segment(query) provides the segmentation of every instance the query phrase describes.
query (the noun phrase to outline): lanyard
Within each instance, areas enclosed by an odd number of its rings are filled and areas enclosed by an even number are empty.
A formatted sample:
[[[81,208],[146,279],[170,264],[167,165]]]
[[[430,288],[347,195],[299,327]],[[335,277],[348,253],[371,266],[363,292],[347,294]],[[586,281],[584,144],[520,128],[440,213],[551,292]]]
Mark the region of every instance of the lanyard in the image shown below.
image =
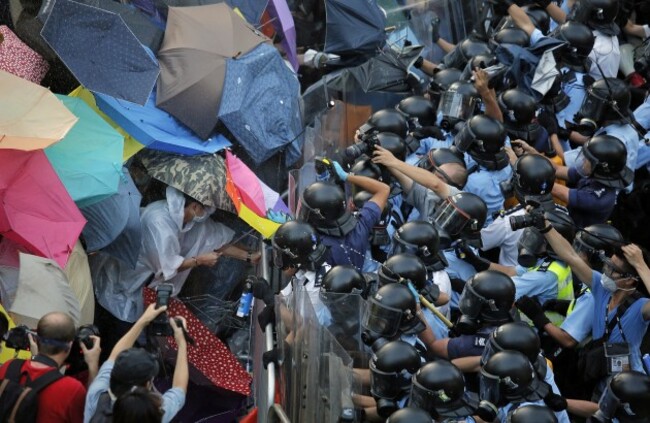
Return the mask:
[[[605,330],[604,339],[609,340],[611,321],[608,320],[609,311],[608,313],[610,303],[611,303],[612,298],[611,296],[607,303],[605,310]],[[620,314],[621,316],[620,310],[624,303],[620,303],[617,308],[613,319],[616,319],[616,323],[618,327],[624,342],[628,343],[623,330],[622,326],[620,322]],[[627,308],[626,306],[623,314]]]

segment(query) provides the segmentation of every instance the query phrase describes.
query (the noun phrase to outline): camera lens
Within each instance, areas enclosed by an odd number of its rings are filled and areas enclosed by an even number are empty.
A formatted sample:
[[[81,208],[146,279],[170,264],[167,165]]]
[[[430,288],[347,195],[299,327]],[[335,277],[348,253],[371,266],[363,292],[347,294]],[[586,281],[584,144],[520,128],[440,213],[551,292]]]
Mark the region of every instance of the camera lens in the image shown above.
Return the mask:
[[[365,142],[359,142],[361,143],[357,143],[350,146],[345,149],[345,155],[350,159],[354,160],[364,154],[368,151],[368,144]]]
[[[521,216],[511,216],[509,220],[510,221],[511,229],[514,231],[528,227],[532,226],[534,225],[534,221],[532,217],[528,215]]]

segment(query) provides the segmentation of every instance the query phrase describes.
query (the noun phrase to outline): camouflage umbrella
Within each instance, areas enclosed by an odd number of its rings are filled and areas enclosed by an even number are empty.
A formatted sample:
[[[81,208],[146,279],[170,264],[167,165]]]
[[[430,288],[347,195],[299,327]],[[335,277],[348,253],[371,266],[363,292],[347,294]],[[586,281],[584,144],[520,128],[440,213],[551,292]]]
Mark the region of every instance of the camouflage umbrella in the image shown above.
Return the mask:
[[[151,150],[145,150],[139,154],[140,160],[150,176],[166,184],[175,188],[199,201],[205,205],[236,214],[236,210],[226,191],[226,167],[224,159],[219,155],[189,156],[178,155]]]

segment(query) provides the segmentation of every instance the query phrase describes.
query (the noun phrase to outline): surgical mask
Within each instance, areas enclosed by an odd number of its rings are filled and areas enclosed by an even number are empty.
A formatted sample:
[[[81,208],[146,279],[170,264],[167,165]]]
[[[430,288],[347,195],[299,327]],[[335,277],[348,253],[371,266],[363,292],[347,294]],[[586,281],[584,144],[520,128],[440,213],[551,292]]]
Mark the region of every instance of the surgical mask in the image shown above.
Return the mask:
[[[611,293],[613,293],[618,290],[618,286],[616,284],[615,280],[608,276],[604,274],[603,274],[601,278],[601,282],[604,289]]]

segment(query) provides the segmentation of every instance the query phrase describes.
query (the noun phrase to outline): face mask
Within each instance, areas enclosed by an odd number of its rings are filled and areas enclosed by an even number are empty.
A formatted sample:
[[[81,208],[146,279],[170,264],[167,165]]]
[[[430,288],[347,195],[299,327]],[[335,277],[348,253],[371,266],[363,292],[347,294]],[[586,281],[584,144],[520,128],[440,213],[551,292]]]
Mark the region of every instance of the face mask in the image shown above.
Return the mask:
[[[206,221],[209,217],[216,209],[212,207],[204,207],[204,213],[200,216],[196,216],[198,215],[194,214],[193,222],[200,223]]]
[[[619,289],[614,279],[604,274],[603,274],[601,278],[601,282],[604,289],[611,293],[613,293]]]

